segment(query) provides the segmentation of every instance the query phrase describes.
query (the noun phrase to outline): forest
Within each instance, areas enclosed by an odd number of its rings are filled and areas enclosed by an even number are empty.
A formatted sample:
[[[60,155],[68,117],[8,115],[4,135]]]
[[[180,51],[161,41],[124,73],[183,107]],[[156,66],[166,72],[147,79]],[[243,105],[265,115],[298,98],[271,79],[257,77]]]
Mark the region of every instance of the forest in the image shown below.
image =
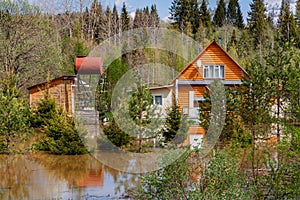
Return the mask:
[[[300,0],[296,0],[296,10],[291,9],[289,0],[282,0],[278,13],[268,10],[263,0],[252,0],[247,17],[243,18],[239,0],[218,0],[216,10],[209,9],[207,0],[173,0],[169,12],[169,23],[159,18],[156,5],[136,9],[134,18],[129,14],[125,2],[119,13],[116,6],[104,8],[99,1],[79,0],[62,1],[60,12],[55,12],[45,5],[33,5],[24,0],[0,0],[0,152],[7,154],[38,150],[48,151],[54,154],[84,154],[88,152],[83,143],[84,134],[79,128],[76,119],[67,115],[51,98],[46,96],[34,110],[28,106],[27,87],[64,75],[73,75],[74,57],[79,56],[88,56],[90,51],[110,37],[132,29],[149,27],[170,29],[191,37],[203,48],[213,39],[219,42],[222,46],[248,73],[251,79],[243,79],[241,87],[226,90],[227,108],[225,126],[222,131],[219,142],[213,151],[208,155],[209,161],[199,159],[196,152],[188,152],[175,162],[160,170],[144,175],[142,183],[142,187],[129,192],[132,198],[143,199],[300,199],[300,193],[300,69]],[[139,65],[152,61],[170,66],[180,72],[189,61],[163,50],[141,48],[123,55],[108,66],[107,79],[110,93],[99,99],[110,102],[112,89],[125,72]],[[107,136],[113,140],[117,138],[119,147],[128,144],[131,138],[119,129],[112,118],[110,127],[106,127]],[[162,132],[166,138],[173,137],[178,130],[178,109],[176,105],[169,113],[166,128]],[[209,125],[211,97],[207,94],[199,115],[203,127],[207,129]],[[275,130],[276,142],[270,142],[270,130]],[[33,145],[29,146],[23,145],[34,137]],[[106,106],[105,112],[111,112],[110,108]],[[126,43],[122,47],[126,53]]]

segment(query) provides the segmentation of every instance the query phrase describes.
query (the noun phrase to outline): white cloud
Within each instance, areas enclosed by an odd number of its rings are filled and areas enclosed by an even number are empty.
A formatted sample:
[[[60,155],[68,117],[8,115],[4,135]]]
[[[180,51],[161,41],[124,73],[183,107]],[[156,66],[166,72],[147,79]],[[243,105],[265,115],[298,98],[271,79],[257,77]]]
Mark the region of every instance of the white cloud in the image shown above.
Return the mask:
[[[169,18],[171,15],[169,13],[169,15],[162,18],[162,22],[163,21],[167,23],[172,23],[174,21],[169,19]]]
[[[130,14],[129,12],[129,16],[133,19],[135,18],[135,14],[137,14],[135,12],[131,12]]]
[[[121,6],[122,8],[124,1],[127,6],[126,0],[115,0],[115,5],[119,8],[121,8]]]

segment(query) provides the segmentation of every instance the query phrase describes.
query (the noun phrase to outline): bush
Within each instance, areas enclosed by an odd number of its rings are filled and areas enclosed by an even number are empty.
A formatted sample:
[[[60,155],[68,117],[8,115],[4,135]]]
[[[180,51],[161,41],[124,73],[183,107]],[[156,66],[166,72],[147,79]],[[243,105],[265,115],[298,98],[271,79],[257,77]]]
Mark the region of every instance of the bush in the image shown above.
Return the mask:
[[[78,154],[84,154],[88,152],[84,144],[84,135],[79,129],[74,118],[69,116],[61,109],[56,106],[55,100],[51,99],[50,97],[46,96],[38,105],[37,109],[34,114],[32,119],[35,125],[43,127],[43,131],[45,134],[46,138],[35,145],[36,149],[45,151],[49,151],[54,154],[65,154],[69,155]]]
[[[128,145],[132,139],[130,136],[120,129],[114,119],[113,119],[111,123],[108,125],[104,127],[103,131],[107,138],[112,143],[118,147],[120,147]]]

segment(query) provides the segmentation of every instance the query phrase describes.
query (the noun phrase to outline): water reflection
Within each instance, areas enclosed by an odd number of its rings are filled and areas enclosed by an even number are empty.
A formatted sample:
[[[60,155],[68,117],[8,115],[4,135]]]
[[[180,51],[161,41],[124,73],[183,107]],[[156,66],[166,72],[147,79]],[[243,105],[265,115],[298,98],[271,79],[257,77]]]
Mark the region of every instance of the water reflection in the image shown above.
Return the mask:
[[[89,155],[61,156],[38,153],[37,154],[23,155],[0,155],[0,199],[75,199],[91,199],[104,199],[122,196],[125,190],[126,190],[137,185],[139,181],[137,176],[120,172],[105,166],[93,157]]]

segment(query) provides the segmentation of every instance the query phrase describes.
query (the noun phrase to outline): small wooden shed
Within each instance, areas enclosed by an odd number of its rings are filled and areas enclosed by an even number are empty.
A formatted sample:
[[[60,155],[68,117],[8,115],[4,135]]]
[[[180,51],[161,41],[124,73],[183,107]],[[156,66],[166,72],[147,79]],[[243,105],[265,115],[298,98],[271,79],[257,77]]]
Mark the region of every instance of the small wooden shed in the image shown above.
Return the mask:
[[[75,110],[75,100],[77,94],[75,90],[79,88],[79,84],[83,82],[80,80],[80,76],[89,76],[93,74],[103,74],[103,63],[101,57],[87,57],[82,56],[74,58],[74,71],[76,75],[72,76],[64,76],[32,86],[28,88],[29,94],[29,103],[32,108],[36,107],[37,103],[43,99],[48,92],[55,100],[57,104],[61,107],[69,114],[73,114]],[[85,83],[84,87],[89,87],[89,83]]]
[[[49,92],[50,96],[54,98],[57,104],[58,105],[63,108],[65,112],[71,114],[73,109],[72,108],[73,103],[72,99],[74,98],[73,96],[72,85],[74,85],[76,76],[63,76],[43,83],[32,86],[28,88],[29,94],[29,101],[30,105],[32,108],[36,107],[37,103],[41,101],[45,96]]]

